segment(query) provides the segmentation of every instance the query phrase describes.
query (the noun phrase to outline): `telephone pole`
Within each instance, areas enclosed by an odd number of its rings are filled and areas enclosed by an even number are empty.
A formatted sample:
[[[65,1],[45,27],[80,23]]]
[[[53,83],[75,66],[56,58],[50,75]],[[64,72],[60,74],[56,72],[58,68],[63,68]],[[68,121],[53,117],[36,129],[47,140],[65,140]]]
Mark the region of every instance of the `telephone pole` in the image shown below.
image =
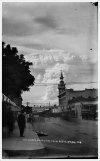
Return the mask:
[[[50,106],[50,100],[49,102],[49,108]]]
[[[30,103],[28,102],[26,102],[27,107]]]

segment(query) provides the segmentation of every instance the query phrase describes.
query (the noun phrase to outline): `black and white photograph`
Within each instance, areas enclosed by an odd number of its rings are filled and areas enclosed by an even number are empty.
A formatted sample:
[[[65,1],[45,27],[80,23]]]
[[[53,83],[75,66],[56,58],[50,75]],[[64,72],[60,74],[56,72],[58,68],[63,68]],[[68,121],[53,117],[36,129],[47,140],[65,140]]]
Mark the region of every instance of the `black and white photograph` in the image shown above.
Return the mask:
[[[2,99],[2,159],[98,159],[98,81],[98,2],[34,2],[16,1],[12,2],[2,1],[2,42]]]

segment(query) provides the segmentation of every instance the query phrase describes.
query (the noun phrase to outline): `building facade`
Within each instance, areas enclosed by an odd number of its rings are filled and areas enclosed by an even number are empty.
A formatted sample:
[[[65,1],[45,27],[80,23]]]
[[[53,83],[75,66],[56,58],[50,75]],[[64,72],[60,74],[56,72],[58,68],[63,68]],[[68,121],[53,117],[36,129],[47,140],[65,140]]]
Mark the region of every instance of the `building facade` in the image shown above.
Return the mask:
[[[64,79],[63,81],[64,78],[62,73],[61,71],[60,81],[58,85],[59,95],[58,96],[59,102],[59,106],[64,110],[66,110],[68,107],[68,101],[73,99],[74,98],[82,97],[85,98],[97,98],[98,96],[98,90],[93,88],[94,89],[89,89],[79,90],[67,89],[65,86]]]
[[[73,112],[73,115],[79,118],[80,117],[82,117],[82,119],[97,119],[98,115],[98,102],[97,98],[92,98],[88,97],[90,98],[78,97],[73,99],[72,99],[68,101],[68,108],[71,109],[69,110]]]

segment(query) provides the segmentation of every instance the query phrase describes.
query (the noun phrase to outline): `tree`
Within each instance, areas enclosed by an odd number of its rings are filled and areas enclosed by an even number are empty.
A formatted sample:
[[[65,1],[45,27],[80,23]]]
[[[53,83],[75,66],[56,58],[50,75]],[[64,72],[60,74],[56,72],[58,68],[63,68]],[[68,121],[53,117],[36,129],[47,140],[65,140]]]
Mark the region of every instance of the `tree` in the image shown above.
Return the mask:
[[[24,109],[24,111],[28,114],[32,113],[32,107],[28,106],[27,105]]]
[[[23,91],[29,91],[30,88],[29,87],[33,85],[34,85],[35,78],[31,75],[30,66],[33,64],[30,62],[26,61],[23,54],[19,55],[18,56],[18,51],[16,47],[11,47],[9,44],[7,45],[6,46],[4,42],[2,42],[2,90],[5,95],[11,95],[15,97],[20,97]]]

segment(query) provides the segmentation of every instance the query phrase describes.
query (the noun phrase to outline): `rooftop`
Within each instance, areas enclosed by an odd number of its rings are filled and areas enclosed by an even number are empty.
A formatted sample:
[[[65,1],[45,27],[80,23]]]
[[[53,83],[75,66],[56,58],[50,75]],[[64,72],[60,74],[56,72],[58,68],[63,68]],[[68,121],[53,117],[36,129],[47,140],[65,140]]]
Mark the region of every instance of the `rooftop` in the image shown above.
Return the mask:
[[[97,101],[98,99],[98,97],[95,98],[91,97],[85,98],[81,96],[82,97],[76,97],[78,98],[73,97],[73,99],[69,100],[68,103],[69,104],[78,102],[83,101],[84,102],[88,102]]]

